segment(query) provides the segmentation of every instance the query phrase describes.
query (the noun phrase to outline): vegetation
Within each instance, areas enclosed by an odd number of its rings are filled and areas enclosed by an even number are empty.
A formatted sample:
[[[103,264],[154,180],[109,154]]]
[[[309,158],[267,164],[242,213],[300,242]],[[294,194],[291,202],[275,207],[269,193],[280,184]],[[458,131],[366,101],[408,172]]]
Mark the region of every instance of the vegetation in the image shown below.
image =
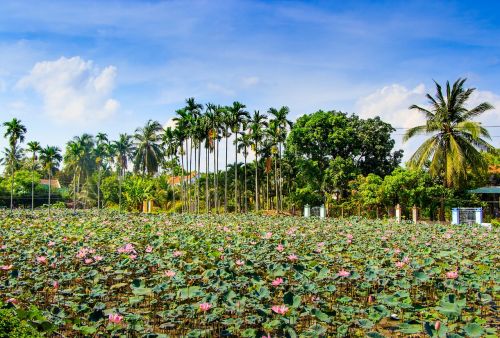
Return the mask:
[[[409,334],[437,337],[494,337],[498,291],[498,274],[499,228],[403,224],[354,218],[343,220],[302,219],[291,217],[265,217],[253,215],[187,216],[144,215],[86,211],[74,216],[67,212],[55,210],[51,221],[35,210],[34,218],[28,211],[9,216],[0,214],[1,261],[0,280],[3,301],[10,299],[20,310],[36,304],[45,320],[37,320],[39,326],[63,336],[108,336],[126,334],[133,336],[152,334],[167,336],[215,336],[274,337],[313,336],[392,337]]]

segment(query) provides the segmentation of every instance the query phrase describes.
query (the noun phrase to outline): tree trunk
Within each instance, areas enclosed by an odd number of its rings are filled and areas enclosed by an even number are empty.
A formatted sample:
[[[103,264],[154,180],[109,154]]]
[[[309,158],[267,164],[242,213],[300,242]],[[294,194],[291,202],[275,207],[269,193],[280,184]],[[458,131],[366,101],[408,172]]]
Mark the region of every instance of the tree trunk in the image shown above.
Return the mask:
[[[257,146],[258,146],[257,142],[255,142],[255,211],[258,212],[259,208],[259,194],[258,175],[258,150]]]
[[[234,187],[234,191],[235,209],[235,213],[237,213],[239,212],[238,201],[238,177],[237,173],[238,163],[237,165],[238,157],[238,138],[237,140],[238,134],[237,136],[238,130],[235,134],[235,170]]]
[[[73,180],[74,180],[73,185],[73,213],[77,212],[76,211],[76,171],[77,171],[75,167],[74,177]]]
[[[34,209],[34,173],[35,165],[33,160],[32,171],[32,184],[31,188],[32,192],[31,205],[31,210],[33,213]]]
[[[122,168],[120,168],[119,183],[119,211],[121,214],[122,210],[122,184],[124,172],[124,169]]]
[[[278,198],[278,184],[277,167],[277,160],[275,160],[274,166],[275,186],[275,192],[276,206],[275,204],[276,211],[280,212],[279,211]]]
[[[10,210],[12,213],[13,209],[13,199],[14,181],[14,159],[12,159],[11,162],[11,184],[10,201]]]
[[[201,179],[201,155],[201,140],[198,145],[198,162],[197,169],[198,167],[197,174],[200,179],[197,178],[196,181],[198,193],[197,196],[197,212],[199,215],[200,211],[200,197],[201,185],[200,187]]]
[[[51,216],[51,167],[49,170],[49,183],[48,200],[48,211],[49,219]]]
[[[245,213],[249,212],[248,211],[248,207],[247,190],[247,150],[245,146],[244,164],[244,197]]]
[[[207,144],[205,157],[206,159],[205,172],[206,176],[205,183],[205,189],[206,189],[205,194],[206,202],[205,200],[206,214],[210,213],[209,212],[209,207],[210,203],[209,198],[209,154],[209,144]]]
[[[101,168],[99,164],[98,173],[98,177],[97,188],[98,192],[97,205],[97,209],[100,210],[100,188],[101,172]]]
[[[224,213],[227,213],[227,165],[228,147],[228,143],[227,128],[226,131],[226,139],[225,158],[225,182],[224,201]]]
[[[283,210],[283,199],[282,190],[283,186],[282,177],[282,163],[281,158],[282,154],[282,146],[280,141],[279,146],[279,179],[278,183],[279,187],[279,209],[282,210]]]
[[[270,204],[269,197],[269,171],[267,171],[266,176],[267,183],[266,200],[266,205],[268,211],[270,208],[269,202]]]

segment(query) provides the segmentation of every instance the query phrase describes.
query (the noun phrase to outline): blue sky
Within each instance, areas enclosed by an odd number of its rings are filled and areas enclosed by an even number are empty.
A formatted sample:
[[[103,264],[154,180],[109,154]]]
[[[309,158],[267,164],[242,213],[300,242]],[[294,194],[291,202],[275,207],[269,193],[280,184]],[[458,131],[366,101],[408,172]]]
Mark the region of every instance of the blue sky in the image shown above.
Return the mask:
[[[0,112],[3,121],[19,117],[28,127],[27,139],[62,146],[70,137],[86,132],[107,132],[113,139],[121,132],[132,132],[151,118],[166,124],[186,98],[193,96],[202,103],[230,104],[234,99],[245,103],[251,111],[286,105],[290,107],[292,118],[321,109],[334,109],[369,117],[378,115],[395,126],[408,127],[422,121],[420,116],[406,109],[412,103],[425,104],[424,93],[434,91],[432,79],[441,82],[467,76],[467,84],[478,89],[472,103],[488,100],[498,108],[481,118],[485,125],[500,125],[500,1],[175,1],[16,1],[2,0],[0,6]],[[398,147],[404,148],[408,156],[419,140],[401,145],[399,131],[394,134]],[[499,128],[490,128],[491,135],[500,136]],[[491,140],[495,146],[500,147],[500,137]]]

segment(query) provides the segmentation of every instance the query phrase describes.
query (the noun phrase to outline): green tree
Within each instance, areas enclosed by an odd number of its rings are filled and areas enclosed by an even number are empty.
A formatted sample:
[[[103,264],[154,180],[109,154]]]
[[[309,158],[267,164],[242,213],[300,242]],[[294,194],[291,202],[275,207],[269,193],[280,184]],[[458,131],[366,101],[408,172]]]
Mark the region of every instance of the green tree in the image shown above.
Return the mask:
[[[259,152],[259,147],[262,140],[264,136],[264,129],[268,127],[267,119],[267,115],[262,114],[258,111],[254,111],[250,121],[250,138],[253,143],[252,147],[255,153],[255,211],[259,211],[259,181],[258,177],[259,167],[259,158],[258,160]]]
[[[119,139],[113,142],[113,148],[116,159],[117,166],[119,173],[118,177],[119,183],[119,188],[118,197],[119,209],[121,213],[122,207],[122,185],[125,174],[127,170],[129,161],[133,156],[135,149],[134,145],[132,141],[132,137],[127,134],[123,133],[119,135]]]
[[[163,152],[161,146],[161,133],[163,129],[159,122],[155,121],[149,120],[144,127],[136,129],[134,137],[136,150],[134,158],[134,171],[141,171],[144,176],[147,172],[148,175],[153,175],[158,172],[159,165],[163,160]]]
[[[16,154],[20,152],[20,149],[18,149],[18,142],[21,143],[24,141],[24,136],[27,131],[26,127],[22,124],[20,120],[14,117],[11,121],[4,122],[3,125],[6,129],[4,136],[6,138],[8,138],[10,149],[9,157],[8,159],[11,171],[11,179],[12,177],[10,200],[10,209],[12,212],[13,206],[13,199],[14,177],[14,173],[15,167],[17,160]]]
[[[479,172],[487,170],[487,164],[484,157],[480,155],[480,150],[490,150],[494,148],[483,138],[490,139],[488,131],[479,123],[471,120],[494,108],[489,102],[483,102],[469,110],[466,106],[475,88],[464,89],[465,79],[459,79],[452,86],[446,81],[446,98],[443,93],[442,87],[435,81],[436,93],[434,97],[430,94],[425,94],[432,108],[428,109],[417,105],[410,106],[409,110],[416,110],[425,115],[426,124],[410,128],[405,134],[403,140],[406,141],[417,135],[433,135],[424,142],[411,157],[409,163],[409,168],[423,168],[430,159],[429,171],[431,175],[442,178],[444,187],[460,187],[467,180],[467,171]],[[443,196],[440,220],[444,221],[444,198]]]
[[[61,150],[57,147],[53,146],[47,146],[40,151],[40,160],[44,169],[47,170],[49,178],[48,191],[48,212],[50,218],[51,212],[51,181],[54,170],[58,168],[59,164],[62,160]]]
[[[31,141],[27,143],[27,149],[32,155],[31,159],[32,161],[31,169],[32,174],[31,195],[31,206],[32,212],[34,209],[34,195],[35,177],[35,173],[36,163],[38,159],[38,154],[41,150],[41,146],[39,142],[35,141]]]

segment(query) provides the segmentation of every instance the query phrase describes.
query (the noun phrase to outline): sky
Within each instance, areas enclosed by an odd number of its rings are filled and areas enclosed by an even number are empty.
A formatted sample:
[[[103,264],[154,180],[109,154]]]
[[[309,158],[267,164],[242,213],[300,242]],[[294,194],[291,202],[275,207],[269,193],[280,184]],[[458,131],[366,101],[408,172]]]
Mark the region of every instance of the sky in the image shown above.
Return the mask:
[[[18,117],[27,127],[26,141],[35,140],[62,148],[71,137],[85,133],[106,132],[112,140],[122,132],[130,133],[150,119],[167,124],[189,96],[202,103],[230,104],[234,101],[244,102],[250,112],[256,110],[265,111],[270,107],[289,106],[291,119],[320,110],[338,110],[367,118],[377,116],[399,128],[407,128],[422,123],[423,117],[407,108],[412,104],[426,105],[425,93],[435,93],[434,80],[441,83],[467,77],[466,86],[477,88],[470,105],[486,101],[497,107],[478,119],[486,126],[500,126],[500,1],[494,1],[224,1],[90,1],[40,1],[1,0],[0,5],[0,109],[1,122]],[[404,144],[401,140],[404,129],[398,129],[393,135],[397,149],[403,149],[407,160],[421,140],[417,139]],[[493,145],[500,148],[500,127],[488,127]],[[7,146],[5,140],[0,138],[0,148]]]

